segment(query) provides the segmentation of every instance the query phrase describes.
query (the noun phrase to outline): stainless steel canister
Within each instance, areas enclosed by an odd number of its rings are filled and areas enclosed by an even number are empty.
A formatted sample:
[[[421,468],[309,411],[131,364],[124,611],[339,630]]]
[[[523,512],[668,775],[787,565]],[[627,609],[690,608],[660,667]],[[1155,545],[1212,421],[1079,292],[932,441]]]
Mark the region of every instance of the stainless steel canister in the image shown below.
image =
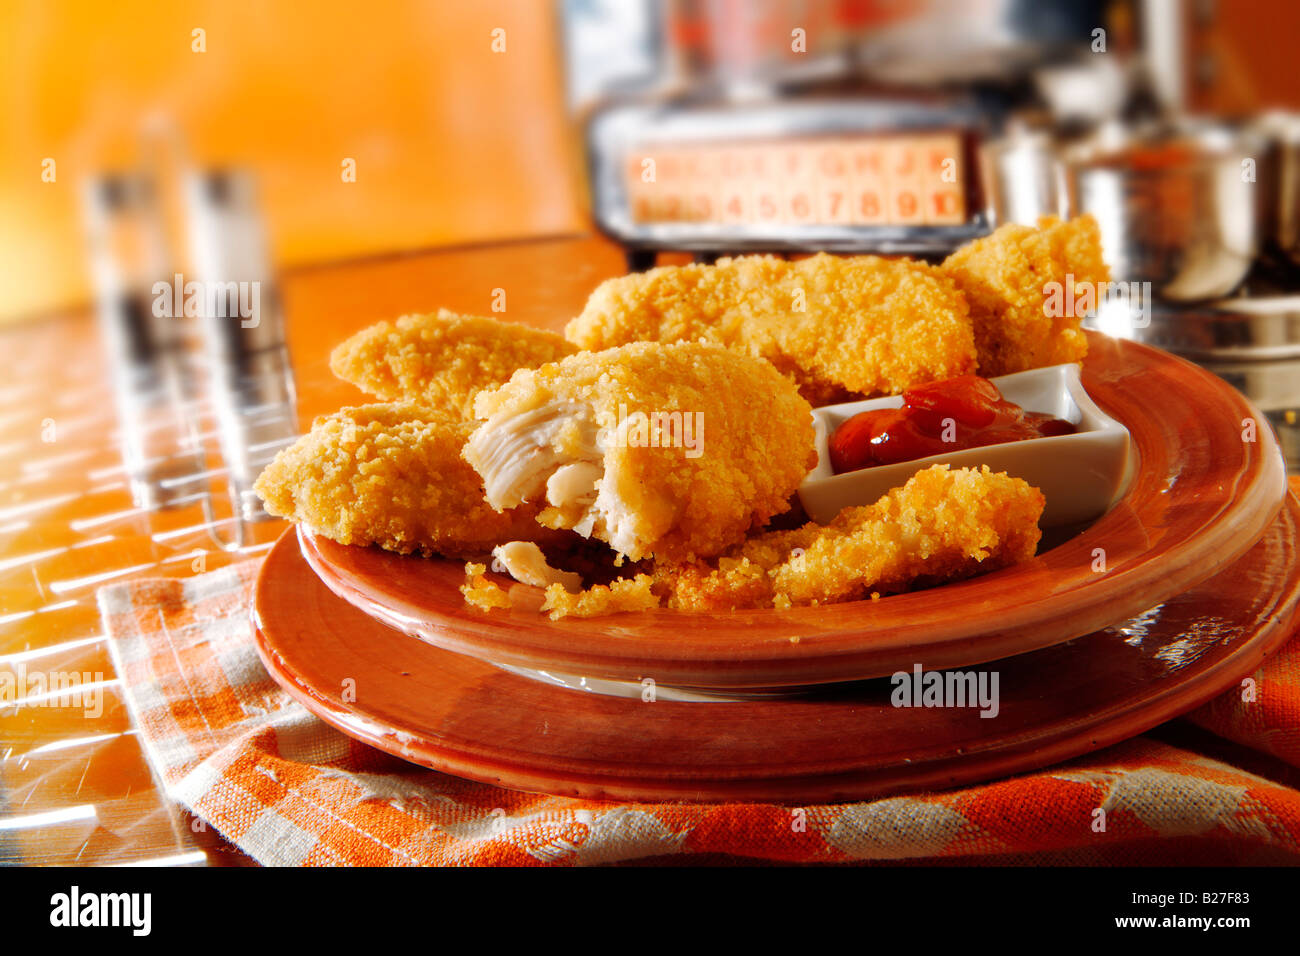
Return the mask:
[[[1062,214],[1062,201],[1058,181],[1056,150],[1053,138],[1048,132],[1040,130],[1011,130],[1007,135],[984,144],[980,152],[981,173],[988,205],[987,210],[992,224],[1017,223],[1034,226],[1040,216]]]
[[[1275,201],[1270,216],[1271,238],[1276,249],[1293,263],[1300,265],[1300,113],[1273,111],[1259,118],[1254,125],[1255,129],[1270,142],[1277,162]]]
[[[1104,253],[1115,281],[1150,281],[1155,295],[1172,302],[1198,302],[1225,296],[1238,286],[1249,270],[1259,250],[1260,224],[1268,175],[1266,143],[1251,133],[1208,121],[1187,120],[1132,128],[1112,125],[1062,153],[1061,173],[1070,214],[1091,213],[1099,222]]]

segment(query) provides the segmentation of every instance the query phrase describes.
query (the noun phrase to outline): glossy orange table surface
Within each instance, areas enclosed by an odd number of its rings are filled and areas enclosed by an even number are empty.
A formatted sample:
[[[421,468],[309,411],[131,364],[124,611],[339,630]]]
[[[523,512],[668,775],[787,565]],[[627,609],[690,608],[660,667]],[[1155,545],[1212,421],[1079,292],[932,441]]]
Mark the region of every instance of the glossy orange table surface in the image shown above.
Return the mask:
[[[37,321],[0,330],[0,687],[17,690],[0,696],[0,864],[239,863],[244,859],[165,798],[155,785],[121,697],[95,603],[97,587],[136,576],[187,576],[265,551],[283,529],[281,521],[263,522],[245,553],[233,555],[217,547],[198,505],[151,512],[134,508],[122,468],[109,371],[93,318],[87,313]],[[607,242],[586,238],[566,238],[439,251],[299,270],[281,277],[303,429],[315,415],[365,400],[355,389],[334,379],[327,366],[329,349],[348,334],[380,319],[439,307],[491,316],[494,302],[506,304],[502,318],[559,329],[579,309],[597,282],[625,270],[622,253]],[[85,696],[72,707],[38,690],[73,673]]]

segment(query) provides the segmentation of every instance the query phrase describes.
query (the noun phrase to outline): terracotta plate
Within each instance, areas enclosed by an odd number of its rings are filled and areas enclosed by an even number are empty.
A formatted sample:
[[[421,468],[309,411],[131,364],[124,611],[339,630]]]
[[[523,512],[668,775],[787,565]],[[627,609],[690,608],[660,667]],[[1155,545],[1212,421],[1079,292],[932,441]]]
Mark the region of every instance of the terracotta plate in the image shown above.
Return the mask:
[[[895,791],[954,786],[1041,767],[1125,739],[1200,704],[1236,683],[1286,640],[1296,623],[1300,586],[1295,498],[1248,553],[1212,579],[1118,624],[1069,642],[983,666],[986,690],[997,673],[997,715],[985,718],[974,708],[892,707],[890,679],[834,686],[806,697],[725,703],[646,702],[553,687],[417,641],[386,627],[332,594],[306,564],[292,534],[280,539],[263,566],[253,612],[260,651],[270,673],[310,710],[351,736],[424,766],[512,788],[611,799],[760,799],[806,802],[858,799]],[[344,687],[355,688],[355,700],[343,700]]]
[[[505,666],[629,682],[652,677],[659,685],[732,691],[864,679],[910,668],[915,661],[934,668],[962,666],[1034,651],[1090,632],[1158,604],[1228,566],[1256,541],[1275,516],[1286,493],[1285,464],[1263,415],[1226,383],[1200,368],[1154,348],[1090,333],[1090,352],[1083,369],[1083,386],[1100,407],[1127,427],[1133,439],[1136,474],[1116,506],[1080,534],[1020,565],[964,582],[882,599],[815,608],[690,614],[665,610],[553,622],[545,616],[520,610],[484,612],[465,604],[458,589],[464,580],[463,562],[406,557],[303,535],[303,553],[329,588],[367,613],[433,645]]]

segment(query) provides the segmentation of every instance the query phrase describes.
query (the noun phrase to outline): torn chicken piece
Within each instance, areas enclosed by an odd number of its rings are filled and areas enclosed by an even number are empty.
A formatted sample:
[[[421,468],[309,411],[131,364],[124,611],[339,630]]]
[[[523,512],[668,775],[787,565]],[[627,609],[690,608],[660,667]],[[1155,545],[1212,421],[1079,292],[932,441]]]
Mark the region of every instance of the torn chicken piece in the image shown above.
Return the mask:
[[[955,282],[969,302],[980,376],[993,377],[1045,366],[1080,361],[1087,353],[1087,341],[1081,326],[1082,317],[1060,303],[1074,303],[1086,295],[1095,304],[1111,274],[1102,258],[1099,225],[1090,214],[1064,222],[1052,217],[1041,217],[1037,228],[1011,223],[1002,226],[990,235],[961,247],[944,261],[940,269]]]
[[[830,404],[868,395],[899,393],[911,385],[975,372],[976,351],[966,300],[948,276],[926,263],[869,256],[844,257],[822,253],[793,262],[771,256],[723,258],[713,265],[666,266],[605,281],[592,293],[581,315],[565,326],[565,337],[586,350],[604,349],[636,341],[680,342],[701,341],[767,360],[798,385],[801,394],[814,405]]]
[[[495,547],[492,554],[510,576],[518,582],[546,589],[553,585],[557,585],[570,592],[581,591],[583,586],[581,575],[556,569],[550,566],[540,548],[533,542],[515,541]]]
[[[408,402],[351,407],[316,419],[309,433],[278,454],[253,485],[269,513],[302,523],[322,535],[343,544],[376,545],[400,553],[434,553],[458,557],[483,555],[502,542],[529,540],[560,541],[573,536],[542,528],[536,521],[537,505],[500,513],[487,504],[479,477],[460,455],[474,424]]]
[[[557,333],[485,317],[461,315],[442,310],[435,314],[408,315],[393,321],[380,322],[357,333],[332,350],[330,368],[340,378],[385,401],[413,401],[456,418],[473,420],[473,399],[479,390],[500,386],[519,368],[535,368],[578,351]]]
[[[714,555],[789,507],[789,496],[816,461],[810,405],[768,362],[702,344],[637,343],[597,353],[581,353],[536,370],[518,371],[504,387],[480,394],[475,411],[484,421],[465,446],[464,456],[483,478],[488,503],[500,510],[545,504],[538,520],[550,527],[567,528],[608,543],[617,552],[634,560],[652,555],[662,560],[687,560]]]
[[[514,508],[525,502],[547,501],[559,508],[590,496],[594,500],[594,479],[603,474],[599,464],[603,456],[597,442],[597,429],[589,405],[571,400],[550,400],[510,416],[508,422],[479,428],[471,438],[464,455],[483,478],[487,500],[498,509]],[[595,474],[589,482],[572,480],[585,472]]]
[[[917,583],[936,584],[984,573],[1033,557],[1041,534],[1038,524],[1045,500],[1041,492],[1020,479],[982,469],[951,469],[946,465],[936,465],[914,475],[904,486],[893,490],[871,505],[844,509],[829,526],[810,523],[798,529],[757,535],[713,561],[655,567],[656,590],[668,590],[668,607],[691,610],[716,610],[799,606],[849,601],[906,590]]]

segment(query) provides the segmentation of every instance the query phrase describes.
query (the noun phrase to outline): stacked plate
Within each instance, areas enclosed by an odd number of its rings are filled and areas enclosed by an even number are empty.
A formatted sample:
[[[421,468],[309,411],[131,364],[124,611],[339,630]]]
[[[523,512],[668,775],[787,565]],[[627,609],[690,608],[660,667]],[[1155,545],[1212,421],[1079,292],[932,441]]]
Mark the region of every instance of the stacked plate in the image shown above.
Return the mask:
[[[1129,431],[1129,482],[1104,514],[1084,527],[1050,529],[1035,559],[971,580],[871,601],[784,610],[689,613],[666,610],[557,621],[523,609],[481,611],[463,602],[463,562],[407,557],[290,532],[274,548],[261,573],[253,613],[261,654],[271,673],[311,711],[348,734],[425,766],[518,789],[617,799],[763,799],[804,802],[854,799],[901,790],[950,786],[1039,767],[1124,739],[1200,704],[1241,680],[1290,635],[1300,598],[1296,549],[1300,504],[1289,494],[1278,445],[1260,411],[1218,378],[1161,350],[1092,333],[1080,383],[1091,403]],[[1086,486],[1089,464],[1074,464]]]

